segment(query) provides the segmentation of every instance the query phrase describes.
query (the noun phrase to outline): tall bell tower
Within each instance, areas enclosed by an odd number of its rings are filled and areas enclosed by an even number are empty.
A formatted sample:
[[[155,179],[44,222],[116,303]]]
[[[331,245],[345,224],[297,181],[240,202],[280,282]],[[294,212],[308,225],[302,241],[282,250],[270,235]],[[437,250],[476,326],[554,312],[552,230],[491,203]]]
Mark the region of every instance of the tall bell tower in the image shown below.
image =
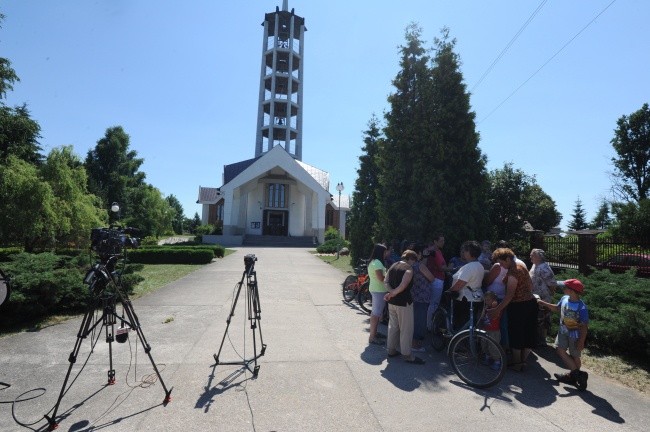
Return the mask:
[[[306,30],[304,18],[295,15],[294,10],[288,11],[288,0],[283,0],[282,11],[277,6],[275,12],[265,14],[261,69],[255,157],[262,155],[277,145],[280,145],[297,160],[302,161],[302,126],[304,35]]]

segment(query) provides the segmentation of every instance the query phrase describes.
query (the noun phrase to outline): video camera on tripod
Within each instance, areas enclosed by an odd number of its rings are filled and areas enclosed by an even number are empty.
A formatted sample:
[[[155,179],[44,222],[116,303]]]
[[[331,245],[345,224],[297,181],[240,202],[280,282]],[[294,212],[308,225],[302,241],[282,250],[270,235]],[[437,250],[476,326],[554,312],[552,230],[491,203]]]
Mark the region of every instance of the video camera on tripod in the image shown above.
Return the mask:
[[[253,268],[257,259],[256,255],[252,254],[249,254],[244,257],[245,269],[245,270],[248,274]]]
[[[139,247],[139,238],[140,230],[131,227],[109,226],[111,227],[93,228],[91,231],[91,249],[98,254],[102,258],[123,254],[123,249],[128,247],[135,248]]]

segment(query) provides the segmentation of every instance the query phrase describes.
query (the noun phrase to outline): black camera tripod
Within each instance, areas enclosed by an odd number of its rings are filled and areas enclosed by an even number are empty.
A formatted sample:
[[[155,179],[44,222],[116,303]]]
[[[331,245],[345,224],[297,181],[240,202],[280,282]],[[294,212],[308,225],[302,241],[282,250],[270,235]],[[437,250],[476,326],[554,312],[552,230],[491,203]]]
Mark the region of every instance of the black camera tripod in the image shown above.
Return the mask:
[[[121,328],[130,327],[137,335],[152,365],[165,393],[164,406],[171,400],[172,387],[168,390],[150,353],[151,347],[147,342],[132,304],[127,295],[122,292],[120,278],[114,271],[119,255],[113,255],[99,263],[95,264],[88,272],[84,280],[89,286],[91,300],[82,321],[73,350],[68,359],[70,363],[57,401],[50,416],[44,416],[48,422],[50,431],[58,427],[56,420],[58,410],[63,397],[67,391],[66,387],[83,341],[87,337],[98,327],[105,328],[106,341],[109,345],[109,358],[108,385],[115,385],[115,370],[113,369],[112,344],[116,339],[115,334],[115,325],[119,320]],[[122,317],[118,316],[116,309],[117,302],[121,304],[123,313]],[[96,320],[94,317],[95,311],[101,308],[102,314]],[[121,340],[118,334],[117,341],[126,341],[126,339]]]
[[[261,325],[261,311],[257,281],[254,266],[257,259],[253,254],[244,256],[245,268],[241,279],[237,286],[237,290],[230,313],[227,319],[227,324],[218,353],[213,355],[216,362],[215,366],[220,364],[233,365],[242,365],[252,372],[253,378],[257,377],[260,367],[257,363],[257,359],[261,357],[265,354],[266,346],[263,341]],[[219,359],[230,324],[244,283],[244,279],[246,279],[246,299],[247,315],[253,335],[253,356],[248,359],[244,358],[240,361],[226,362],[220,361]],[[257,352],[257,333],[258,327],[261,350],[259,354]],[[255,366],[251,369],[251,363]]]

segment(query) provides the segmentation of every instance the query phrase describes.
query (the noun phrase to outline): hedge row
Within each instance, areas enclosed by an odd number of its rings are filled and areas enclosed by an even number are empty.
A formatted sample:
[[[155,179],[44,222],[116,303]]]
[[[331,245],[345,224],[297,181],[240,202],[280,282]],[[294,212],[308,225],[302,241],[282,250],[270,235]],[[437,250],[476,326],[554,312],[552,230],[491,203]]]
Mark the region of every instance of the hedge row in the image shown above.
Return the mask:
[[[23,252],[23,248],[21,247],[3,247],[5,248],[0,248],[0,262],[6,262],[10,261],[10,255],[14,255]]]
[[[146,264],[206,264],[211,262],[217,252],[212,248],[188,247],[149,247],[131,250],[127,256],[130,262]]]
[[[609,353],[624,354],[639,359],[645,359],[646,364],[650,362],[650,304],[650,279],[636,278],[633,269],[623,274],[611,274],[609,270],[597,270],[588,276],[582,275],[574,270],[569,270],[556,276],[558,280],[573,278],[578,278],[585,284],[585,290],[582,299],[587,306],[590,318],[587,345]],[[553,326],[553,337],[557,332],[559,317],[556,313],[552,320]],[[562,294],[556,294],[556,302]]]
[[[87,258],[82,256],[74,257],[58,255],[48,252],[38,254],[20,253],[12,256],[12,261],[4,264],[3,269],[7,274],[11,275],[12,289],[10,301],[4,305],[0,314],[0,330],[5,326],[9,326],[35,318],[49,315],[75,313],[86,310],[89,297],[88,286],[83,283],[84,276],[88,268]],[[133,267],[126,268],[126,273],[122,275],[122,286],[126,293],[131,293],[135,285],[143,280],[141,276],[132,273]]]

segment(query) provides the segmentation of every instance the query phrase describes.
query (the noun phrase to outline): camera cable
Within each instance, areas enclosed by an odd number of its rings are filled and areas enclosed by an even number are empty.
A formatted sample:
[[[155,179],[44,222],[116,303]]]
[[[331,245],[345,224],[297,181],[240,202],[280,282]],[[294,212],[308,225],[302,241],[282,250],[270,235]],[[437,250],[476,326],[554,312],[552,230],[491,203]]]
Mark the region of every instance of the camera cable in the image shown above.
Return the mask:
[[[15,411],[16,409],[16,403],[23,402],[41,397],[46,393],[46,389],[42,387],[31,389],[19,395],[12,401],[0,401],[0,404],[7,403],[12,403],[12,417],[17,424],[23,427],[34,430],[31,426],[35,425],[43,420],[44,417],[30,423],[22,422],[18,419]],[[61,394],[61,400],[67,394],[86,366],[101,334],[99,331],[96,338],[91,338],[91,348],[86,359],[67,389]],[[27,398],[23,398],[24,396],[36,391],[40,391],[42,393]],[[44,416],[48,415],[54,410],[54,406],[44,415]]]

